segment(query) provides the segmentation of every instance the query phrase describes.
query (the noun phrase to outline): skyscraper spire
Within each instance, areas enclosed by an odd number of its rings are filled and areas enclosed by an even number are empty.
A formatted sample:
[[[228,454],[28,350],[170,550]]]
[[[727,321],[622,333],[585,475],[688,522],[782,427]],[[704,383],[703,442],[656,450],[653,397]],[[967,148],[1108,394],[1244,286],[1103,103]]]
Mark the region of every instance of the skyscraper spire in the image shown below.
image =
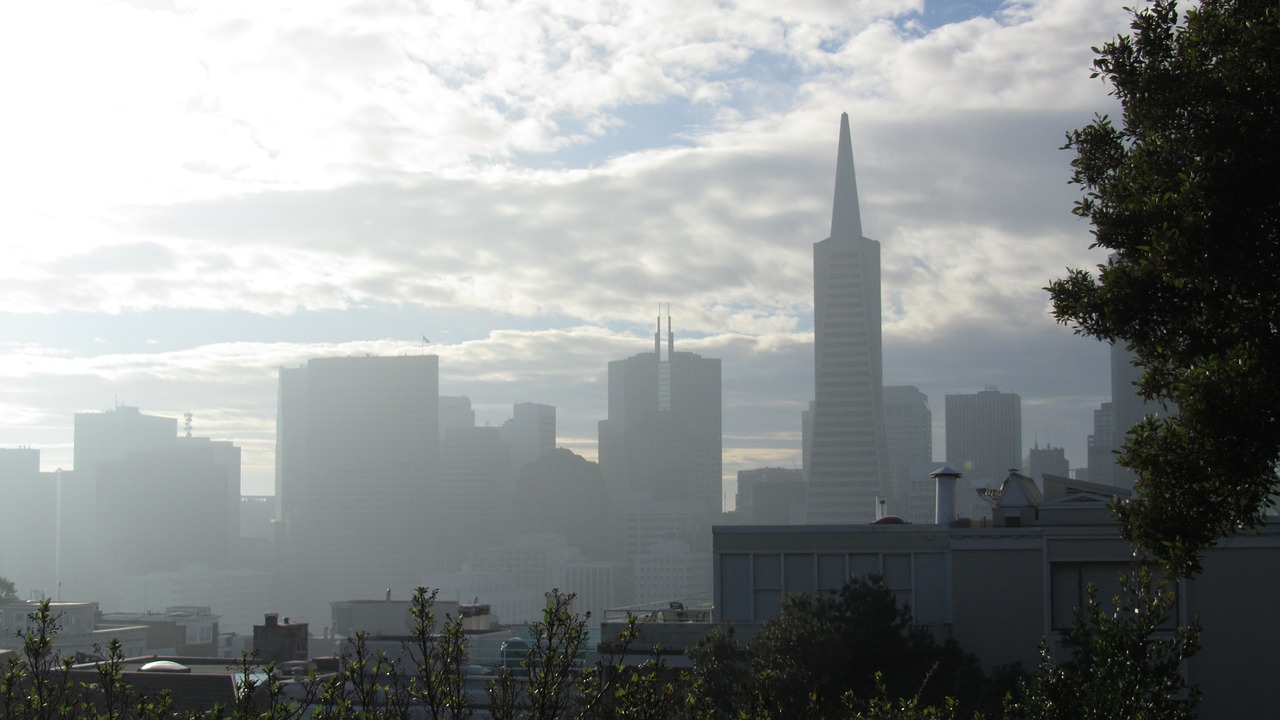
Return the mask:
[[[842,113],[838,149],[836,176],[831,233],[831,238],[852,240],[862,237],[862,231],[850,135],[849,122],[847,113]]]
[[[808,414],[805,465],[809,483],[807,516],[810,523],[871,522],[877,518],[878,498],[886,497],[888,464],[883,416],[880,256],[880,243],[862,236],[855,184],[848,117],[842,114],[838,153],[837,173],[831,237],[814,244],[815,399]]]

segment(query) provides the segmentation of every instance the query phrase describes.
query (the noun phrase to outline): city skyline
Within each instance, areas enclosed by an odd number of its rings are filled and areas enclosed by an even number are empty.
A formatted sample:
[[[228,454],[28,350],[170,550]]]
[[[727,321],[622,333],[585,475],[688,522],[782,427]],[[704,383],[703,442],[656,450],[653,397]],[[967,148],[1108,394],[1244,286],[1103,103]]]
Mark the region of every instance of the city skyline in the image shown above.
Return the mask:
[[[0,296],[0,445],[39,447],[43,470],[70,467],[73,414],[127,404],[170,418],[193,412],[195,432],[243,447],[245,492],[272,491],[276,371],[316,357],[438,353],[442,394],[471,396],[481,423],[501,424],[514,400],[557,406],[561,444],[595,458],[594,425],[605,415],[604,360],[642,351],[653,306],[670,301],[687,350],[724,360],[724,476],[745,468],[799,464],[801,413],[812,395],[811,241],[822,236],[829,199],[831,122],[849,111],[867,235],[882,241],[885,384],[916,384],[938,409],[944,395],[997,384],[1024,397],[1024,442],[1064,446],[1073,466],[1084,466],[1093,410],[1110,395],[1106,349],[1052,323],[1043,286],[1069,266],[1097,263],[1086,224],[1074,217],[1064,132],[1115,106],[1089,74],[1090,48],[1128,27],[1120,3],[1081,0],[1059,3],[926,5],[756,10],[745,7],[716,15],[715,30],[699,6],[644,10],[623,6],[611,17],[553,8],[507,18],[430,18],[390,9],[375,13],[211,9],[182,13],[110,3],[88,4],[82,29],[65,28],[42,7],[17,8],[0,47],[29,61],[13,89],[16,114],[4,136],[9,219]],[[63,29],[58,44],[15,27]],[[934,412],[935,447],[940,447],[942,413]]]

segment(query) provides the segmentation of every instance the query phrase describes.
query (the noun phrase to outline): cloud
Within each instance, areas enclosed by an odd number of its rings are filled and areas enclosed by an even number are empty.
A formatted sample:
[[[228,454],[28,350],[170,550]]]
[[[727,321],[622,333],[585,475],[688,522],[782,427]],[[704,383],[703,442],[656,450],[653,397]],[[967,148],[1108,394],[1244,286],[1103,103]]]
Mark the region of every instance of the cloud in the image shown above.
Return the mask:
[[[1112,0],[1010,2],[994,13],[934,27],[922,2],[616,2],[407,3],[367,2],[172,4],[81,3],[74,22],[37,3],[22,6],[0,32],[0,61],[17,68],[0,153],[13,207],[1,241],[0,306],[22,321],[24,347],[0,351],[0,379],[28,390],[0,389],[1,426],[50,428],[76,411],[123,401],[163,415],[198,407],[206,427],[253,444],[246,461],[268,468],[276,368],[323,354],[421,352],[413,342],[376,339],[335,318],[399,309],[413,322],[441,318],[442,389],[470,394],[494,421],[517,399],[557,403],[566,437],[587,453],[603,409],[604,363],[646,349],[649,317],[659,302],[672,302],[680,344],[725,361],[726,464],[788,457],[812,386],[812,243],[828,233],[838,112],[850,112],[865,232],[882,243],[886,380],[926,387],[941,417],[941,394],[997,383],[1028,398],[1058,442],[1082,446],[1091,407],[1106,391],[1094,346],[1053,323],[1042,287],[1067,267],[1097,263],[1086,227],[1070,214],[1069,154],[1058,150],[1065,131],[1115,107],[1104,86],[1089,78],[1090,48],[1126,27],[1126,15]],[[64,433],[20,436],[65,447]],[[164,319],[156,328],[128,329],[134,319]]]

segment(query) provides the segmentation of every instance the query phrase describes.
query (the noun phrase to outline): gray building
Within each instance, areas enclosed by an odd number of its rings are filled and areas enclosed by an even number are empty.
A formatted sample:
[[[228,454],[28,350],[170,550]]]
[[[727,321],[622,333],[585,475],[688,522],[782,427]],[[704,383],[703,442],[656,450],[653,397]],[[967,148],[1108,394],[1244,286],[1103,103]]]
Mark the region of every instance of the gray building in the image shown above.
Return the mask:
[[[293,616],[322,623],[329,618],[328,601],[340,598],[378,596],[387,587],[406,589],[422,583],[431,555],[421,550],[431,546],[432,511],[431,494],[438,464],[438,358],[433,355],[388,357],[315,358],[302,367],[281,369],[277,438],[277,518],[285,526],[287,590],[282,600]]]
[[[1071,475],[1069,463],[1066,457],[1064,448],[1050,446],[1041,447],[1037,444],[1028,450],[1026,467],[1028,475],[1039,482],[1045,474],[1067,477]]]
[[[888,386],[883,389],[884,419],[890,477],[890,485],[888,513],[914,522],[927,521],[932,518],[934,509],[934,491],[928,473],[938,465],[933,459],[932,436],[932,416],[927,395],[914,386]]]
[[[512,418],[503,423],[501,436],[510,448],[511,476],[514,480],[518,480],[524,467],[529,463],[553,451],[556,447],[556,408],[550,405],[527,402],[513,403]]]
[[[798,524],[804,521],[806,509],[807,486],[801,469],[774,467],[739,470],[737,477],[737,490],[735,500],[734,522],[752,524]]]
[[[599,423],[599,457],[602,476],[618,521],[612,557],[625,562],[634,574],[642,566],[651,569],[659,554],[661,565],[688,579],[688,564],[697,562],[699,570],[689,589],[702,596],[710,593],[710,526],[720,518],[722,503],[721,360],[675,350],[669,317],[664,349],[660,317],[652,351],[609,363],[608,417]],[[686,547],[686,560],[673,557],[673,541]],[[632,588],[643,599],[645,585],[637,575]],[[665,578],[650,587],[671,587]]]
[[[879,501],[889,493],[888,464],[882,407],[882,358],[879,242],[863,237],[847,115],[842,113],[837,160],[831,236],[814,244],[815,398],[804,424],[807,431],[804,465],[809,485],[807,521],[818,523],[870,521],[879,515]]]
[[[56,589],[55,573],[57,473],[40,473],[40,451],[33,448],[0,448],[0,497],[4,498],[0,506],[0,574],[15,583],[21,597],[49,597]]]
[[[973,494],[967,491],[972,488],[997,486],[1010,470],[1020,468],[1022,463],[1021,400],[1017,394],[1001,392],[994,386],[988,386],[978,393],[946,395],[945,400],[946,464],[963,474],[959,497],[970,499],[966,506],[958,508],[962,516],[976,515],[977,506],[972,504]]]
[[[1111,497],[1128,491],[1046,474],[1044,493],[1027,477],[1014,472],[989,498],[994,506],[992,527],[970,528],[927,525],[722,526],[714,529],[715,596],[713,621],[735,624],[738,638],[749,638],[763,622],[778,615],[781,599],[790,593],[836,591],[853,574],[878,574],[899,600],[911,606],[914,623],[975,653],[987,669],[1012,662],[1034,669],[1042,637],[1061,660],[1069,659],[1062,640],[1090,583],[1097,584],[1102,599],[1116,595],[1120,574],[1133,571],[1133,548],[1121,536],[1106,506]],[[1197,617],[1203,629],[1202,648],[1185,666],[1186,677],[1202,689],[1201,717],[1269,717],[1275,712],[1273,645],[1264,639],[1280,637],[1280,617],[1274,612],[1273,599],[1280,590],[1280,574],[1257,571],[1280,564],[1280,530],[1268,526],[1256,533],[1225,538],[1205,553],[1202,573],[1193,580],[1179,582],[1178,621]]]
[[[177,419],[145,415],[136,407],[120,406],[104,412],[76,413],[74,420],[73,473],[62,472],[59,493],[59,551],[56,593],[68,597],[105,597],[114,591],[114,583],[108,572],[99,563],[98,537],[114,522],[102,512],[99,496],[98,470],[101,463],[123,461],[133,452],[171,452],[177,440]]]

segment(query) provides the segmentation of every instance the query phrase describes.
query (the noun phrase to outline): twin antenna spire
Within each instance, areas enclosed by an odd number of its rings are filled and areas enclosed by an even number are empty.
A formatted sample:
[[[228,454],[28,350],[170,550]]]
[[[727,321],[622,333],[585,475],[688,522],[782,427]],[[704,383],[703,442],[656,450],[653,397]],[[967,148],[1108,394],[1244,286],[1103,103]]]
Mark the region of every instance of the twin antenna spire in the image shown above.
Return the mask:
[[[657,320],[657,330],[654,338],[655,346],[655,353],[660,361],[663,360],[661,349],[662,325],[662,305],[660,302],[659,307],[659,314]],[[674,334],[672,329],[669,303],[667,303],[667,328],[668,326],[667,338],[667,360],[669,360],[671,355],[674,351]]]

